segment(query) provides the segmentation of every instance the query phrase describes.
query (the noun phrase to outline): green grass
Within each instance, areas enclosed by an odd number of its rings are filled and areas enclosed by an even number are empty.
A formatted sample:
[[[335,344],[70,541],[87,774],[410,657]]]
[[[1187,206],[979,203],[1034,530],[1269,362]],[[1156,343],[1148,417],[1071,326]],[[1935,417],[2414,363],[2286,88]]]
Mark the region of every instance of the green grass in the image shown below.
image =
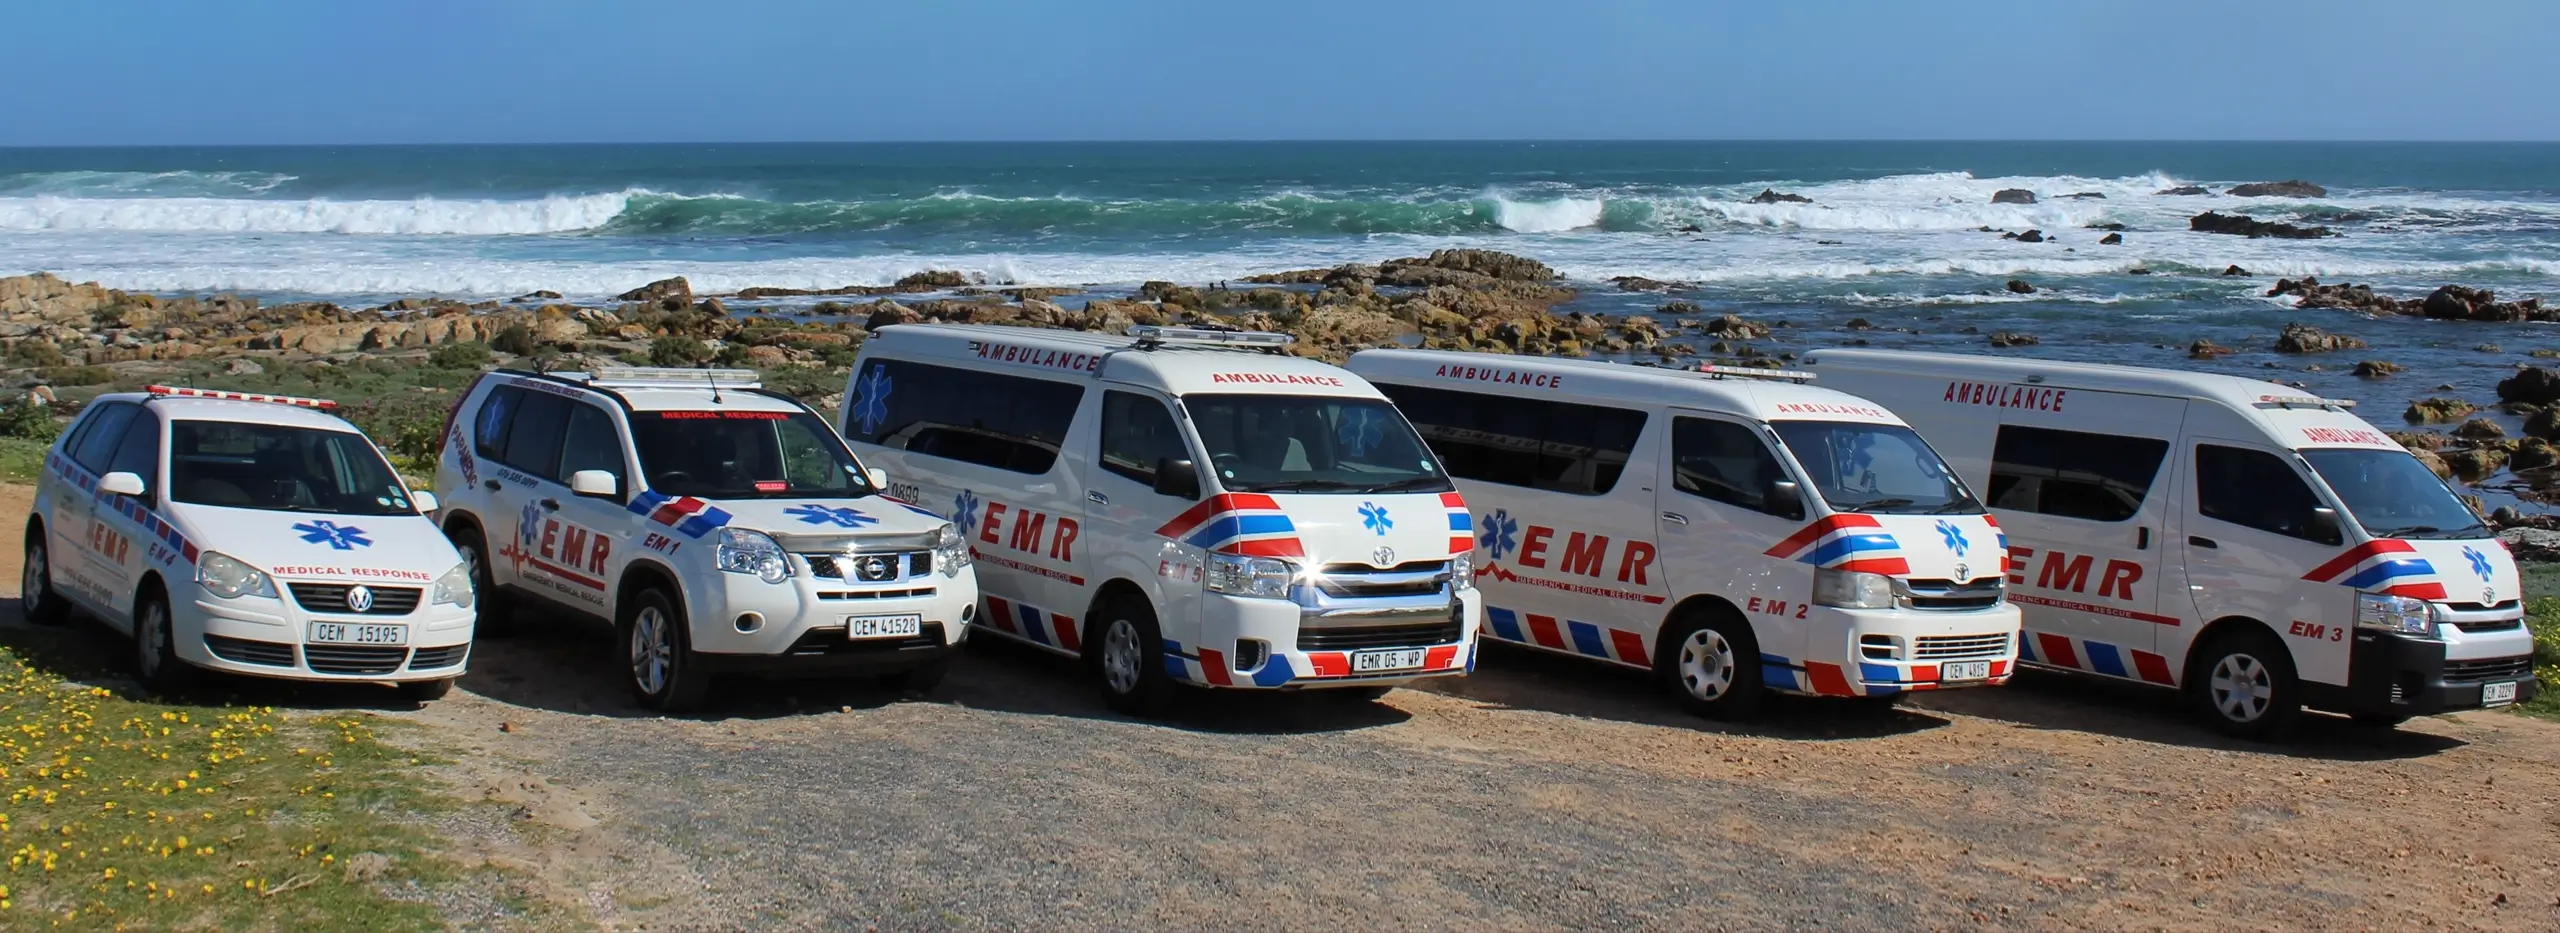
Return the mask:
[[[0,436],[0,480],[29,484],[34,482],[42,470],[46,453],[51,446],[51,442]]]
[[[2527,622],[2535,638],[2535,670],[2545,692],[2534,700],[2518,706],[2522,712],[2560,721],[2560,564],[2523,565],[2524,590],[2528,605]]]

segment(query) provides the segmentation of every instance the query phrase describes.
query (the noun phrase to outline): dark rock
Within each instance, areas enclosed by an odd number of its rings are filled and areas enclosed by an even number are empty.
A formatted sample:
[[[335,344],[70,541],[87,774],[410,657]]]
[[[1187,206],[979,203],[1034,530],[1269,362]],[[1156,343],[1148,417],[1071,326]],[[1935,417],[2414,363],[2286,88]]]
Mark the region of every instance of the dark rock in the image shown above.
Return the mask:
[[[2560,408],[2545,408],[2535,412],[2525,419],[2522,426],[2522,431],[2526,436],[2552,440],[2560,440]]]
[[[893,284],[901,290],[930,290],[959,288],[973,284],[966,274],[957,271],[928,269],[902,277]]]
[[[2404,414],[2404,420],[2418,424],[2456,423],[2477,409],[2469,403],[2455,398],[2437,397],[2420,400],[2411,404]]]
[[[2032,335],[2005,331],[1997,331],[1988,336],[1988,341],[1991,346],[1997,348],[2008,348],[2035,345],[2040,343],[2039,339]]]
[[[1638,276],[1619,276],[1610,280],[1620,290],[1634,292],[1668,292],[1680,287],[1677,283],[1666,282]]]
[[[2496,423],[2484,418],[2474,418],[2464,422],[2452,432],[2455,437],[2472,441],[2493,440],[2505,437],[2505,430]]]
[[[618,295],[618,300],[630,302],[648,302],[663,305],[668,310],[681,310],[691,305],[693,298],[689,283],[683,276],[663,279]]]
[[[2249,271],[2235,264],[2233,265],[2228,265],[2221,275],[2228,277],[2248,277],[2252,275]]]
[[[1708,335],[1728,339],[1754,339],[1768,336],[1770,329],[1769,325],[1750,321],[1729,313],[1702,325],[1701,330]]]
[[[2327,352],[2346,349],[2363,349],[2366,345],[2364,341],[2350,336],[2330,334],[2317,328],[2299,324],[2286,324],[2276,342],[2275,349],[2280,353],[2304,353]]]
[[[2123,242],[2123,238],[2120,233],[2110,233],[2097,242],[2101,245],[2121,245]]]
[[[1853,318],[1844,325],[1848,330],[1866,330],[1873,329],[1875,325],[1862,317],[1860,318]]]
[[[2030,294],[2036,291],[2033,285],[2023,280],[2017,279],[2010,279],[2005,286],[2008,292],[2020,294]]]
[[[2404,302],[2375,294],[2369,286],[2356,284],[2336,285],[2323,285],[2315,278],[2307,277],[2301,280],[2282,279],[2264,294],[2268,297],[2288,295],[2298,296],[2297,308],[2337,308],[2375,314],[2399,314],[2414,313],[2414,302]]]
[[[559,300],[564,297],[561,293],[549,290],[537,290],[530,293],[513,298],[510,302],[521,303],[527,303],[536,301]]]
[[[2228,195],[2243,197],[2277,197],[2310,198],[2325,197],[2327,193],[2324,187],[2305,181],[2297,180],[2240,184],[2227,190]]]
[[[2504,352],[2502,348],[2496,344],[2484,343],[2475,346],[2473,351],[2482,353],[2495,354]]]
[[[2188,351],[2189,358],[2201,360],[2213,359],[2229,355],[2234,351],[2230,348],[2216,344],[2209,339],[2199,338],[2189,346]]]
[[[2492,290],[2445,284],[2419,302],[2420,313],[2431,319],[2502,322],[2543,321],[2560,320],[2560,309],[2544,309],[2539,298],[2499,302]]]
[[[2033,192],[2025,189],[2010,188],[1996,191],[1990,201],[1996,204],[2004,203],[2025,204],[2036,204],[2037,198]]]
[[[1762,192],[1748,199],[1748,203],[1764,204],[1779,203],[1812,203],[1812,199],[1798,194],[1774,192],[1774,189],[1765,188]]]
[[[2163,189],[2156,191],[2154,195],[2173,196],[2195,196],[2210,194],[2209,190],[2201,186],[2185,185]]]
[[[2443,456],[2434,449],[2411,449],[2412,456],[2439,478],[2448,480],[2454,478],[2454,470],[2445,460]]]
[[[2130,229],[2126,224],[2115,222],[2098,222],[2084,225],[2083,229],[2090,229],[2120,232]]]
[[[1692,234],[1703,233],[1704,228],[1700,225],[1692,223],[1690,224],[1683,224],[1676,228],[1676,232]]]
[[[2016,239],[2020,242],[2029,243],[2043,242],[2045,238],[2039,229],[2030,229],[2017,235]]]
[[[2508,451],[2501,447],[2483,446],[2451,451],[2441,455],[2456,477],[2466,482],[2475,482],[2496,472],[2507,459]]]
[[[2096,192],[2079,192],[2058,196],[2064,199],[2106,199],[2107,195]]]
[[[2528,437],[2515,444],[2508,460],[2508,469],[2518,472],[2546,469],[2560,464],[2560,449],[2544,438]]]
[[[2137,267],[2126,271],[2130,275],[2152,275],[2152,271],[2146,268]]]
[[[2403,371],[2403,367],[2395,363],[2379,360],[2368,360],[2357,363],[2353,374],[2361,378],[2374,379],[2385,378]]]
[[[2544,367],[2528,367],[2519,370],[2515,375],[2496,384],[2496,392],[2501,401],[2519,401],[2547,407],[2560,401],[2560,370]]]
[[[2328,237],[2334,235],[2328,228],[2319,226],[2305,227],[2284,223],[2260,221],[2245,215],[2229,215],[2208,211],[2190,218],[2190,231],[2246,236],[2250,238],[2270,237],[2274,238],[2305,239]]]

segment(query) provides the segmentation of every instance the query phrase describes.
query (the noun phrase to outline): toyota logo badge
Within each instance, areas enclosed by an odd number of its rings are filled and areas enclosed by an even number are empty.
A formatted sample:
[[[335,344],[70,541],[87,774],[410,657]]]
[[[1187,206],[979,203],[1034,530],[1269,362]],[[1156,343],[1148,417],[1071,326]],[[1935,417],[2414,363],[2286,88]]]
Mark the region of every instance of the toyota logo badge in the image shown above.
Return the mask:
[[[367,612],[372,608],[374,601],[374,595],[365,585],[355,585],[348,590],[345,598],[346,604],[351,611],[360,613]]]
[[[1394,566],[1396,562],[1396,554],[1393,548],[1382,546],[1375,549],[1372,554],[1373,565],[1382,568]]]
[[[1954,565],[1953,569],[1956,580],[1960,583],[1970,582],[1971,578],[1970,569],[1966,563],[1959,562]]]

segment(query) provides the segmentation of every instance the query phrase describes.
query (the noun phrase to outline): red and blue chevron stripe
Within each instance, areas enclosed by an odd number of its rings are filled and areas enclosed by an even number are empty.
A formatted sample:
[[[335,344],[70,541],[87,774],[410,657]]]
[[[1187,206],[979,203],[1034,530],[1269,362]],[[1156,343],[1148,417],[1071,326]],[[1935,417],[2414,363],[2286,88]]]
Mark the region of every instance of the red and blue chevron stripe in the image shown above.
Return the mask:
[[[672,497],[653,491],[643,490],[627,506],[629,511],[697,539],[730,523],[735,516],[692,496]]]
[[[98,502],[107,506],[139,526],[168,547],[170,554],[189,564],[196,563],[200,553],[198,547],[158,514],[132,498],[110,495],[96,491],[97,477],[68,457],[56,452],[48,452],[47,465],[56,475],[87,492]]]
[[[1470,553],[1474,546],[1472,515],[1460,494],[1456,492],[1440,493],[1440,498],[1448,515],[1451,557]]]
[[[1074,653],[1081,651],[1079,630],[1074,619],[1068,616],[991,595],[982,595],[986,610],[980,622],[991,625],[1001,632],[1031,641],[1040,645]]]
[[[1641,633],[1604,627],[1593,623],[1513,610],[1488,605],[1485,609],[1488,633],[1501,640],[1569,652],[1640,668],[1651,668],[1652,662]]]
[[[1158,529],[1157,534],[1198,548],[1236,555],[1274,557],[1305,557],[1303,546],[1295,531],[1294,524],[1269,494],[1237,493],[1216,495],[1188,509]]]
[[[1828,516],[1799,530],[1766,551],[1768,556],[1808,563],[1823,568],[1901,576],[1909,575],[1910,569],[1897,542],[1873,516],[1843,513]]]
[[[2359,590],[2426,600],[2444,600],[2447,593],[2430,562],[2416,556],[2416,548],[2408,542],[2394,539],[2376,539],[2354,547],[2307,573],[2302,579],[2314,582],[2333,583]]]

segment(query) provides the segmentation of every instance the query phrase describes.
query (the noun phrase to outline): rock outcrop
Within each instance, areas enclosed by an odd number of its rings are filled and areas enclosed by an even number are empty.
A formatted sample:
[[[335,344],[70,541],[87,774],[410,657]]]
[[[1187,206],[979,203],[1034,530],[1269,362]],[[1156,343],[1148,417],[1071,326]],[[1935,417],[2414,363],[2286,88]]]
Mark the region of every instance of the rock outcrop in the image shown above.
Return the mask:
[[[620,294],[616,297],[622,301],[655,304],[666,310],[680,310],[693,304],[693,293],[687,278],[678,276],[653,282]]]
[[[2210,194],[2209,190],[2201,186],[2191,185],[2184,185],[2159,190],[2154,193],[2159,196],[2198,196]]]
[[[2422,424],[2456,423],[2477,409],[2464,400],[2442,397],[2435,397],[2420,400],[2411,404],[2404,414],[2404,419],[2411,423]]]
[[[2099,245],[2120,245],[2125,241],[2120,233],[2111,232],[2098,241]]]
[[[2248,183],[2235,186],[2225,192],[2230,195],[2241,197],[2272,197],[2311,198],[2326,197],[2327,191],[2322,186],[2301,180],[2285,180],[2287,181]]]
[[[2030,204],[2037,203],[2036,195],[2031,191],[2026,189],[2010,188],[1997,191],[1992,195],[1991,202],[1997,204]]]
[[[2245,236],[2251,238],[2268,238],[2309,239],[2335,235],[2328,228],[2319,226],[2304,227],[2285,223],[2260,221],[2246,215],[2229,215],[2208,211],[2190,218],[2191,231]]]
[[[2006,331],[1998,331],[1989,335],[1988,342],[1993,348],[2009,348],[2036,345],[2040,343],[2039,339],[2029,334]]]
[[[2286,324],[2282,330],[2275,344],[2275,350],[2284,353],[2314,353],[2366,348],[2365,341],[2350,336],[2331,334],[2315,327],[2299,324]]]
[[[2546,321],[2560,320],[2560,308],[2545,309],[2538,298],[2499,302],[2492,290],[2456,285],[2444,285],[2417,302],[2419,312],[2429,319],[2498,322]]]
[[[2008,292],[2018,294],[2032,294],[2037,290],[2032,284],[2020,279],[2011,279],[2006,282],[2004,287]]]
[[[1748,199],[1748,203],[1761,204],[1784,203],[1813,203],[1812,198],[1793,193],[1781,193],[1765,187],[1762,192]]]
[[[2496,394],[2502,402],[2521,402],[2544,407],[2549,407],[2560,402],[2560,370],[2546,367],[2527,367],[2519,370],[2516,374],[2496,384]]]

